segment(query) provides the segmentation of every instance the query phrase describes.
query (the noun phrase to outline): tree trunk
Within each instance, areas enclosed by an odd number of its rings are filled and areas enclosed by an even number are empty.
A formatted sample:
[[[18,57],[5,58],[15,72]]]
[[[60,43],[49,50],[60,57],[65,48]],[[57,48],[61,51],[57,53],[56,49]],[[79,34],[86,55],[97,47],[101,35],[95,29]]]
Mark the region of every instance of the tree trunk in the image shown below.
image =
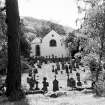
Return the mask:
[[[99,80],[100,75],[102,75],[102,64],[101,60],[102,62],[103,52],[104,46],[103,45],[104,41],[102,37],[100,39],[101,44],[100,42],[101,45],[99,53],[99,62],[98,60],[99,65],[97,70],[96,73],[96,82],[101,84],[102,85]],[[101,92],[99,88],[100,86],[101,85],[97,85],[96,91],[96,95],[98,95],[98,96],[102,95],[102,90]],[[102,34],[104,34],[103,32]]]
[[[100,43],[101,47],[99,51],[99,62],[98,60],[99,66],[97,71],[96,80],[97,81],[98,81],[98,77],[100,73],[101,70],[102,72],[102,63],[101,63],[103,55],[103,51],[104,47],[103,45],[104,41],[102,36],[100,39]],[[103,34],[104,34],[105,33],[100,33]],[[104,36],[105,35],[103,35],[103,36]]]
[[[8,44],[8,64],[7,77],[6,81],[7,85],[7,89],[6,94],[8,98],[9,96],[9,99],[15,101],[13,100],[18,100],[22,98],[24,97],[22,96],[24,96],[22,91],[21,88],[21,70],[20,55],[20,50],[19,46],[20,48],[19,44],[20,46],[19,30],[19,25],[20,21],[18,7],[18,1],[16,0],[6,0],[6,10],[7,20],[7,24],[8,30],[7,28]]]

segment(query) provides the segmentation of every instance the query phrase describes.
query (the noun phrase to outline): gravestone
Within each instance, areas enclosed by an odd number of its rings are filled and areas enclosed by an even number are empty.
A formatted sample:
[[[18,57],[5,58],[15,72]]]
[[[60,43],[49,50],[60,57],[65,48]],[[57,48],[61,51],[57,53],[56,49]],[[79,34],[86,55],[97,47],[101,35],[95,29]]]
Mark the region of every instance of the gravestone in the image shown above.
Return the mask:
[[[64,66],[64,62],[62,62],[62,69],[63,71],[65,67]]]
[[[82,85],[81,81],[78,81],[77,84],[77,86],[80,86],[78,87],[82,86]]]
[[[59,90],[59,83],[57,79],[56,80],[56,76],[55,75],[55,80],[53,82],[53,91],[55,92]]]
[[[35,90],[40,90],[38,86],[38,82],[37,80],[35,84],[36,84]]]
[[[68,76],[67,81],[67,87],[70,87],[70,82],[69,75],[66,76]]]
[[[57,70],[60,70],[60,64],[58,63],[55,65],[57,66]]]
[[[30,77],[27,77],[27,83],[29,84],[30,88],[30,90],[34,90],[33,89],[35,83],[34,80],[32,76],[28,76]]]
[[[78,79],[77,86],[77,90],[79,91],[83,90],[82,86],[82,82],[79,80]]]
[[[46,80],[48,79],[45,77],[44,76],[43,80],[42,84],[43,82],[43,88],[42,89],[44,92],[45,94],[48,90],[47,86],[48,88],[49,84]]]
[[[65,68],[67,75],[69,73],[68,66],[66,63]]]
[[[58,70],[56,68],[55,70],[55,74],[57,75],[58,74]]]
[[[54,67],[54,65],[52,65],[52,72],[55,72]]]
[[[73,90],[76,86],[76,80],[75,82],[74,78],[70,78],[70,86],[72,89]]]
[[[69,66],[70,73],[72,73],[72,65],[70,63]]]
[[[78,81],[80,81],[80,73],[77,72],[76,75]]]

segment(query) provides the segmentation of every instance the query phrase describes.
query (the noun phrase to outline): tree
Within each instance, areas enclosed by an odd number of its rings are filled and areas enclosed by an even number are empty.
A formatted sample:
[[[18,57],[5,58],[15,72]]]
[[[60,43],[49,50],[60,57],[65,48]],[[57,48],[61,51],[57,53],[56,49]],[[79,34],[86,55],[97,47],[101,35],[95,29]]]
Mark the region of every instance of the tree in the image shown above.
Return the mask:
[[[85,17],[83,18],[84,20],[82,26],[80,30],[81,30],[82,34],[84,34],[88,36],[88,38],[92,39],[92,42],[96,42],[94,44],[90,43],[92,44],[88,44],[89,46],[87,47],[92,49],[89,49],[98,55],[98,66],[96,70],[96,83],[101,83],[100,82],[100,76],[102,76],[102,69],[103,71],[102,64],[102,60],[105,59],[105,2],[102,0],[98,0],[96,1],[98,2],[94,2],[97,0],[85,0],[84,2],[87,3],[91,4],[90,8],[86,9],[85,10]],[[99,92],[100,89],[99,86],[100,88],[99,84],[97,84],[96,92],[98,96],[100,94],[100,90]],[[103,1],[103,2],[102,2],[100,1]],[[101,91],[102,93],[102,90]]]
[[[66,45],[69,49],[69,57],[70,55],[73,59],[75,54],[76,53],[78,52],[78,50],[77,38],[74,33],[69,33],[69,34],[65,41]]]
[[[73,31],[75,32],[69,33],[69,34],[65,41],[66,43],[66,45],[69,49],[70,54],[73,59],[75,58],[75,54],[77,53],[81,53],[83,51],[87,44],[87,38],[83,36],[77,36],[76,34],[78,33],[79,34],[78,30]]]
[[[37,29],[36,31],[37,37],[42,37],[42,38],[51,31],[49,30],[51,29],[44,27],[40,28],[42,29]]]
[[[21,21],[20,24],[20,45],[21,55],[25,57],[29,57],[30,55],[31,45],[29,41],[29,39],[26,34],[25,31],[25,27],[23,21]],[[30,37],[31,37],[31,36],[30,35]]]
[[[8,44],[8,64],[7,77],[6,81],[7,87],[6,93],[7,97],[9,97],[10,100],[15,101],[13,100],[18,100],[22,98],[23,98],[24,95],[22,90],[21,89],[21,70],[20,55],[20,43],[19,28],[20,21],[18,7],[18,1],[16,0],[6,0],[6,14],[7,18],[6,16],[7,20],[6,18],[7,25],[8,29],[7,27]]]
[[[58,34],[65,35],[66,32],[65,31],[63,26],[62,25],[54,24],[56,23],[51,23],[49,24],[50,30],[55,30]]]
[[[0,66],[1,64],[0,68],[0,72],[1,74],[5,74],[6,73],[7,63],[8,62],[7,57],[7,38],[6,34],[7,28],[5,21],[5,10],[4,12],[5,8],[4,10],[5,7],[3,2],[1,0],[0,2]],[[4,71],[5,71],[5,72],[4,73]]]
[[[105,7],[102,5],[99,6],[97,6],[91,9],[89,13],[88,11],[87,17],[89,17],[85,20],[84,21],[83,28],[85,29],[84,32],[87,33],[88,37],[92,38],[95,42],[98,42],[96,43],[97,45],[98,50],[99,48],[98,52],[95,52],[99,54],[99,61],[101,64],[101,60],[102,60],[104,56],[104,53],[105,49],[104,51],[105,47],[105,14],[104,10],[105,12]]]

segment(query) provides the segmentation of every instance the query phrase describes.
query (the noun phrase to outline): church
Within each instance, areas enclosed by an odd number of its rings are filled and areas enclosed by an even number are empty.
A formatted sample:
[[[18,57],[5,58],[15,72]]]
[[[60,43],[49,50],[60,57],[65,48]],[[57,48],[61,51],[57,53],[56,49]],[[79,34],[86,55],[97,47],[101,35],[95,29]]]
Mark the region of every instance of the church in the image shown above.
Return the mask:
[[[37,37],[32,41],[31,46],[31,53],[30,57],[31,56],[37,57],[35,56],[40,57],[40,56],[45,57],[51,57],[49,58],[54,57],[58,57],[56,58],[60,57],[58,58],[65,57],[69,56],[69,52],[67,47],[65,45],[64,41],[66,37],[67,36],[61,35],[60,35],[56,32],[53,30],[51,31],[46,35],[42,38],[38,37]]]

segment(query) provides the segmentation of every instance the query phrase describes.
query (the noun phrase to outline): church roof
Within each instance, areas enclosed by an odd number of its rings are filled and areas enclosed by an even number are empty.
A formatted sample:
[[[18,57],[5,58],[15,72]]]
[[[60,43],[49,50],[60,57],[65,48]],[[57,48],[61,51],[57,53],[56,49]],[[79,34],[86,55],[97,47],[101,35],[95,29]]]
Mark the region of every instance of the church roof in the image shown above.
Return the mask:
[[[52,33],[60,35],[54,30],[52,30],[47,34]]]
[[[63,37],[54,30],[52,30],[47,34],[46,33],[45,38],[48,34],[49,35],[53,34],[51,35],[55,34],[53,35],[58,35],[59,37]]]
[[[40,43],[41,41],[41,37],[37,37],[31,42],[34,43]]]
[[[41,43],[42,40],[46,37],[48,36],[46,35],[50,35],[53,34],[59,36],[59,38],[65,40],[67,36],[59,34],[54,30],[52,30],[42,38],[41,37],[37,37],[31,42],[32,44],[35,43],[37,43],[35,44]]]

